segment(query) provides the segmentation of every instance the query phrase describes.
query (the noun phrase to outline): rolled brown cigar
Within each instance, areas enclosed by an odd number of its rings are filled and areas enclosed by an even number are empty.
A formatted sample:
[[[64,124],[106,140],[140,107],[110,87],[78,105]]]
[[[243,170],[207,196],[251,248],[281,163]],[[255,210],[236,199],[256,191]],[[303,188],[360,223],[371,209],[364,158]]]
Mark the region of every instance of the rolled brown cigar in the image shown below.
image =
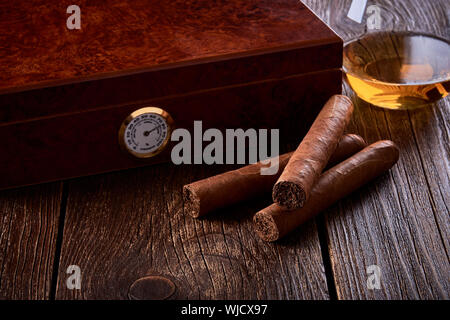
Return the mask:
[[[274,204],[256,213],[253,219],[255,228],[257,233],[260,238],[266,241],[276,241],[298,227],[302,224],[330,206],[334,203],[389,169],[398,161],[399,153],[397,146],[392,141],[384,140],[375,143],[369,146],[325,172],[319,179],[312,191],[309,199],[304,207],[290,212],[276,204]]]
[[[353,109],[353,105],[351,101],[348,97],[341,95],[334,95],[327,102],[315,120],[307,134],[293,154],[273,189],[272,197],[274,202],[290,210],[302,207],[309,197],[311,190],[325,167],[336,148],[352,115]]]
[[[260,162],[195,182],[183,187],[183,193],[185,212],[196,218],[204,215],[219,208],[234,204],[251,198],[269,193],[288,161],[293,152],[290,152],[279,156],[279,164],[278,173],[274,175],[261,175],[261,168],[267,165]],[[334,164],[340,162],[364,148],[366,144],[363,138],[354,134],[349,134],[342,137],[335,152],[330,159],[330,164]]]
[[[326,168],[330,168],[335,165],[345,160],[356,153],[360,151],[367,146],[367,144],[364,139],[360,136],[356,134],[344,134],[341,138],[336,149],[330,158],[326,167]],[[279,176],[284,168],[279,171]]]

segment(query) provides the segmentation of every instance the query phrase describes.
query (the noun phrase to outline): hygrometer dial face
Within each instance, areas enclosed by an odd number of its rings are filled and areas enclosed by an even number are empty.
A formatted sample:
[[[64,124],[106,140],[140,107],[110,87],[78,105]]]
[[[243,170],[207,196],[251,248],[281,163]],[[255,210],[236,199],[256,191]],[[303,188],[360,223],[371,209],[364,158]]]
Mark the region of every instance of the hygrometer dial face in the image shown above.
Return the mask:
[[[159,108],[153,107],[148,107],[137,110],[128,116],[123,123],[119,131],[119,142],[123,149],[138,158],[148,158],[156,155],[164,149],[170,139],[170,135],[173,129],[173,121],[170,115],[165,111]]]

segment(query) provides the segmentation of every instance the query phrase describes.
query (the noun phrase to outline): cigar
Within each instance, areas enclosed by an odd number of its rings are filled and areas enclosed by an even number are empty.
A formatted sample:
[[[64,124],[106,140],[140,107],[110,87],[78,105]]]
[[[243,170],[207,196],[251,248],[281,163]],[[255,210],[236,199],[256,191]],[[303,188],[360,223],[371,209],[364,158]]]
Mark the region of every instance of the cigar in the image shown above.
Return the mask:
[[[246,166],[236,170],[230,171],[183,186],[183,195],[185,211],[195,218],[197,218],[217,209],[230,205],[255,197],[270,193],[274,185],[293,153],[291,152],[279,156],[278,160],[279,164],[278,173],[274,175],[261,175],[261,168],[268,165],[260,162]],[[347,134],[342,137],[336,150],[329,161],[331,165],[340,162],[364,148],[366,144],[363,138],[354,134]]]
[[[303,223],[327,208],[340,199],[344,197],[389,169],[398,161],[399,153],[397,146],[392,141],[384,140],[375,143],[371,145],[330,169],[322,174],[312,191],[309,199],[302,208],[293,211],[289,211],[275,203],[255,214],[253,220],[256,231],[259,237],[266,241],[276,241],[298,227]]]
[[[273,189],[272,197],[274,202],[290,210],[301,208],[309,197],[311,190],[325,167],[336,148],[352,115],[353,109],[353,105],[351,101],[348,97],[341,95],[335,95],[330,98],[321,111],[303,140],[293,154]]]

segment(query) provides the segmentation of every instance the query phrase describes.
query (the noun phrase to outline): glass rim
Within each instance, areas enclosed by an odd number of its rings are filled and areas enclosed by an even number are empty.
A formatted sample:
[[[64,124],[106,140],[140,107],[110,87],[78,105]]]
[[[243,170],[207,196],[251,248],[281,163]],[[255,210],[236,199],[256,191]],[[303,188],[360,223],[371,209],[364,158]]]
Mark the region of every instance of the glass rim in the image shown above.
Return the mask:
[[[450,39],[448,39],[432,33],[410,30],[379,30],[375,31],[367,32],[360,36],[352,38],[348,40],[343,43],[343,49],[350,44],[356,42],[360,40],[367,35],[384,34],[407,34],[414,35],[423,36],[435,39],[446,43],[450,46]],[[391,82],[383,81],[371,78],[362,77],[346,70],[344,63],[342,65],[342,69],[345,75],[349,75],[374,83],[390,85],[407,86],[416,85],[418,84],[412,84]],[[450,76],[446,78],[441,78],[434,80],[421,82],[420,84],[426,85],[431,84],[435,84],[444,81],[450,80]]]

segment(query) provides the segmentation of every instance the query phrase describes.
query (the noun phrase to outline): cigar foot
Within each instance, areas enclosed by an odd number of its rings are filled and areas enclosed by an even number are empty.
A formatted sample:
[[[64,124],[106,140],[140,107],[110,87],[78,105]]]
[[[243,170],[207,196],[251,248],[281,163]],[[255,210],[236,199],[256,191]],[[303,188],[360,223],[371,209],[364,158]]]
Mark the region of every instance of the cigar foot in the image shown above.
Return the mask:
[[[253,219],[254,224],[256,228],[255,227],[256,232],[261,239],[268,242],[272,242],[279,239],[279,231],[277,226],[272,216],[265,212],[261,211],[256,214]]]
[[[230,171],[211,177],[185,185],[183,189],[184,210],[185,214],[195,218],[201,217],[215,210],[253,198],[265,195],[272,190],[281,173],[286,166],[293,152],[279,155],[279,173],[272,176],[261,175],[261,168],[266,165],[260,162],[243,167],[239,169]],[[362,137],[352,134],[347,134],[341,138],[336,149],[329,160],[328,167],[331,167],[353,155],[365,147],[366,144]],[[304,186],[299,183],[298,186],[302,188]],[[299,197],[298,202],[302,202]],[[288,195],[287,199],[292,198]]]
[[[324,210],[378,176],[391,168],[397,161],[399,157],[399,150],[393,141],[383,140],[375,143],[371,145],[323,173],[313,188],[310,196],[302,208],[289,211],[275,203],[259,211],[254,217],[255,230],[258,236],[262,239],[270,242],[275,241],[289,233],[308,220],[312,218]]]
[[[348,97],[340,95],[335,95],[329,99],[320,112],[310,129],[289,160],[278,180],[273,191],[273,200],[281,206],[290,210],[301,208],[308,199],[312,189],[319,178],[323,170],[329,162],[339,143],[342,138],[344,131],[351,118],[353,110],[353,105]],[[289,182],[289,185],[280,187],[283,182]],[[282,189],[287,194],[280,194]],[[293,196],[292,201],[288,199]],[[301,189],[299,192],[295,190]]]
[[[304,191],[301,187],[294,183],[289,181],[281,181],[274,186],[273,191],[272,198],[273,196],[273,201],[279,204],[289,210],[292,210],[303,206],[306,199],[306,195]]]
[[[186,210],[188,214],[195,218],[199,217],[200,215],[200,200],[193,190],[190,189],[188,185],[183,187],[183,192],[184,210]]]

